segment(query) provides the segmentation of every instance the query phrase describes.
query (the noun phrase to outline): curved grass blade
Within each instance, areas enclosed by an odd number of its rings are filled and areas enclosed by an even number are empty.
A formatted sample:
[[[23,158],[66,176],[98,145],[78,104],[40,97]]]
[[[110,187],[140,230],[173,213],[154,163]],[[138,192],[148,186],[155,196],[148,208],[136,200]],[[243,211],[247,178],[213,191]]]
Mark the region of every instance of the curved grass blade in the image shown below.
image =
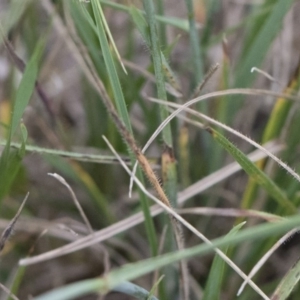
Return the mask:
[[[45,159],[65,176],[66,176],[77,182],[83,186],[94,201],[95,205],[100,211],[102,216],[102,220],[105,224],[109,224],[113,222],[114,218],[109,208],[108,202],[107,200],[93,179],[79,164],[75,162],[69,163],[63,159],[59,157],[54,158],[53,156],[45,155]]]

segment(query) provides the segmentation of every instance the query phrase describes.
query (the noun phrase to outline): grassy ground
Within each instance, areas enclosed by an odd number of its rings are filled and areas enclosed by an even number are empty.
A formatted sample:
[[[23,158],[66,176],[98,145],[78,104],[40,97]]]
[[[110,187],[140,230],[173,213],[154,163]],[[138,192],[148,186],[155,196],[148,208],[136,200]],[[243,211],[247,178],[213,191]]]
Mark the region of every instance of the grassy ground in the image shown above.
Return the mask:
[[[299,193],[299,86],[300,74],[299,59],[300,37],[298,33],[300,3],[296,0],[235,1],[231,0],[164,1],[52,0],[0,0],[0,148],[0,225],[2,233],[0,240],[0,299],[202,299],[206,300],[257,299],[298,299],[300,275],[298,219]],[[247,280],[244,290],[239,287]]]

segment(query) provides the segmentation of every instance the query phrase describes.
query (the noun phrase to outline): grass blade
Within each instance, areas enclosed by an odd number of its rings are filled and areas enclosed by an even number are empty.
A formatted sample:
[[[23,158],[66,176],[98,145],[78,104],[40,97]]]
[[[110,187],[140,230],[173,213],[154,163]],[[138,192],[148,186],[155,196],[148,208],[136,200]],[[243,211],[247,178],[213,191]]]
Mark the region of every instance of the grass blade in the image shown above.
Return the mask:
[[[220,299],[222,283],[223,279],[225,264],[224,260],[220,258],[220,256],[216,254],[210,269],[209,275],[206,283],[205,288],[204,294],[202,300],[218,300]],[[245,223],[246,222],[243,222],[232,229],[227,236],[235,235],[242,227]],[[224,252],[226,254],[228,250],[228,246]]]
[[[279,284],[271,298],[271,300],[283,300],[287,299],[299,281],[300,279],[300,259],[298,259],[294,266],[290,269]]]
[[[199,34],[196,28],[195,22],[194,9],[194,5],[192,0],[185,0],[186,5],[188,13],[189,29],[190,40],[192,56],[192,62],[194,70],[196,84],[197,84],[202,80],[203,76],[203,63],[202,61],[200,43]]]
[[[132,130],[130,120],[128,114],[126,103],[122,91],[121,86],[115,66],[113,58],[111,54],[110,49],[104,28],[103,21],[99,12],[99,8],[100,4],[97,0],[92,0],[91,2],[96,22],[97,28],[97,33],[100,44],[108,75],[115,101],[118,113],[125,126],[128,131],[128,133],[132,135]],[[157,250],[157,241],[156,237],[153,223],[152,219],[150,215],[149,206],[145,197],[141,192],[140,195],[140,199],[142,208],[145,215],[145,224],[149,242],[151,246],[151,250],[153,255],[155,255]],[[128,151],[133,163],[134,157],[132,151],[128,147]],[[143,182],[143,178],[140,168],[138,172],[138,176]],[[81,6],[82,10],[86,11],[84,6]]]
[[[279,97],[276,101],[266,127],[263,133],[262,143],[266,143],[266,142],[279,137],[284,127],[284,123],[286,122],[289,112],[293,104],[285,98]],[[245,190],[241,204],[241,207],[246,209],[250,207],[254,201],[257,190],[257,186],[256,182],[250,179],[248,184]],[[291,79],[288,85],[284,91],[284,94],[288,94],[292,95],[299,87],[298,79],[300,74],[300,62],[294,75]],[[259,169],[263,169],[267,160],[265,159],[256,163]]]
[[[280,30],[284,17],[291,7],[294,1],[295,0],[277,0],[259,32],[257,33],[256,37],[249,47],[246,55],[239,64],[239,66],[236,72],[235,87],[245,87],[250,85],[254,80],[255,76],[249,72],[253,66],[259,67],[264,59],[272,42]]]
[[[231,143],[223,136],[221,134],[209,127],[207,127],[207,130],[220,145],[233,156],[236,161],[240,164],[247,174],[253,178],[258,184],[265,188],[265,189],[278,203],[281,207],[285,209],[286,212],[291,213],[296,213],[296,208],[293,203],[289,200],[281,189],[263,172],[253,163],[237,148]]]
[[[28,104],[34,89],[38,71],[38,65],[43,51],[44,41],[41,40],[36,47],[33,55],[26,67],[20,84],[17,91],[12,113],[11,123],[8,132],[7,142],[0,158],[0,199],[2,199],[9,191],[14,179],[18,172],[21,165],[22,159],[25,154],[25,145],[27,137],[27,133],[24,126],[21,127],[21,130],[23,141],[19,150],[11,150],[10,143],[11,145],[11,140],[18,127],[25,109]]]

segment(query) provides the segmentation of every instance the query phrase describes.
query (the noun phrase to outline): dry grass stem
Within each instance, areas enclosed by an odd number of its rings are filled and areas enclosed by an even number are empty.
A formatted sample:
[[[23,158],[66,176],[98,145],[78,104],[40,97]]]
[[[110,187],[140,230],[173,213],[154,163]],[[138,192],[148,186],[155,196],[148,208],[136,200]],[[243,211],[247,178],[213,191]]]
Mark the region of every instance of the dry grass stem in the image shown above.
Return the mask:
[[[267,154],[267,156],[271,158],[279,165],[283,168],[293,177],[299,182],[300,182],[300,176],[290,167],[289,166],[259,144],[254,141],[246,136],[226,125],[192,109],[188,108],[186,104],[182,105],[180,105],[163,101],[156,99],[151,98],[150,100],[158,103],[167,105],[178,109],[173,112],[170,116],[174,117],[178,114],[183,110],[188,112],[203,119],[208,122],[217,126],[237,136],[246,141]],[[200,124],[200,127],[203,128],[203,124]],[[166,124],[163,122],[162,124],[165,126]],[[167,120],[164,121],[167,122]]]
[[[57,180],[67,188],[71,195],[73,201],[82,218],[88,229],[90,233],[92,233],[94,232],[90,223],[83,209],[76,196],[76,195],[70,186],[63,177],[58,174],[54,173],[48,173],[48,175],[56,179]]]
[[[283,86],[278,80],[265,71],[262,70],[256,67],[254,67],[251,69],[251,73],[255,72],[255,71],[261,74],[267,78],[271,81],[279,85],[279,86]]]
[[[12,293],[8,288],[1,283],[0,284],[0,288],[10,297],[14,300],[20,300],[17,296]]]
[[[22,265],[28,265],[37,263],[51,259],[89,247],[99,242],[101,242],[127,230],[143,222],[144,218],[143,213],[139,212],[123,220],[109,226],[96,232],[92,235],[85,236],[67,245],[61,247],[33,257],[23,259],[18,262]],[[200,180],[184,190],[178,193],[178,203],[182,205],[185,202],[192,197],[204,191],[239,171],[241,168],[239,164],[234,162]],[[249,155],[249,159],[253,161],[257,161],[267,156],[261,150],[256,150]],[[282,150],[282,145],[272,142],[265,145],[270,151],[278,151]],[[162,207],[158,205],[153,205],[150,210],[153,217],[163,212],[164,211]],[[60,232],[55,233],[59,236]]]
[[[210,79],[215,73],[219,68],[220,65],[217,62],[215,65],[211,66],[207,73],[206,74],[204,78],[200,83],[195,89],[194,93],[193,93],[191,98],[195,98],[198,97],[204,87]]]
[[[55,173],[48,173],[48,175],[53,177],[56,179],[66,187],[70,193],[73,201],[81,216],[88,229],[89,233],[93,235],[94,231],[82,207],[76,196],[76,195],[70,186],[63,177]],[[99,245],[100,248],[103,254],[104,258],[105,273],[109,272],[110,266],[109,259],[109,255],[105,248],[101,245]]]
[[[13,219],[12,219],[4,230],[1,236],[0,241],[0,252],[2,251],[4,247],[7,240],[8,240],[12,233],[14,229],[14,227],[22,211],[29,196],[29,193],[27,193],[18,210],[16,214]]]
[[[197,236],[203,241],[209,245],[212,245],[211,241],[205,237],[205,236],[189,223],[178,214],[171,208],[166,205],[146,190],[142,183],[135,177],[134,178],[135,182],[144,193],[158,204],[175,219],[183,225]],[[248,278],[246,274],[236,265],[218,248],[214,248],[214,251],[233,269],[244,279]],[[119,160],[122,166],[128,174],[129,176],[133,174],[128,167],[123,162],[121,158],[114,149],[107,139],[103,137],[106,142],[113,153]],[[250,285],[250,281],[247,283],[261,296],[265,299],[270,300],[253,281]]]
[[[149,139],[145,145],[142,149],[142,153],[146,153],[145,152],[156,138],[169,122],[181,112],[186,111],[197,114],[194,110],[187,108],[198,102],[217,97],[225,96],[230,95],[250,95],[259,96],[267,95],[275,97],[280,97],[292,100],[299,101],[300,99],[298,96],[291,95],[272,92],[267,90],[251,89],[228,89],[228,90],[209,93],[198,97],[189,101],[182,105],[177,104],[170,102],[168,102],[150,97],[147,97],[150,101],[178,108],[161,123]],[[220,124],[220,126],[228,131],[237,135],[242,138],[246,139],[247,138],[236,131],[225,125],[197,112],[200,115],[207,120],[212,120],[211,122],[215,124]],[[296,173],[285,164],[273,156],[271,155],[269,156],[272,158],[280,164],[292,174],[299,182],[300,178],[299,175]],[[129,197],[131,197],[131,194],[133,182],[133,178],[130,178]],[[138,161],[136,162],[133,169],[133,175],[135,176]],[[261,149],[262,147],[255,142],[257,148]],[[248,141],[252,141],[249,138]]]
[[[210,216],[236,217],[253,217],[265,220],[269,222],[277,222],[282,220],[285,218],[272,214],[266,213],[259,211],[243,209],[224,208],[202,207],[190,207],[192,208],[177,209],[176,211],[180,214],[196,214]]]
[[[256,264],[252,269],[249,274],[248,277],[250,280],[255,275],[268,259],[274,252],[292,236],[299,231],[299,228],[294,228],[296,229],[293,229],[287,233],[275,243],[272,247]],[[237,296],[239,296],[243,291],[247,283],[248,279],[246,280],[245,280],[239,289],[237,293]]]

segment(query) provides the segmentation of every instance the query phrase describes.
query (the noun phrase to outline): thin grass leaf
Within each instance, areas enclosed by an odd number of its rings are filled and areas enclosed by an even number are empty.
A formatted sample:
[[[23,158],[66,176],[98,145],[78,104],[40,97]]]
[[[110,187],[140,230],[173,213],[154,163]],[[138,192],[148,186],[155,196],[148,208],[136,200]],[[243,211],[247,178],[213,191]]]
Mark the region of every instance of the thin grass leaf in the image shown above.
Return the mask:
[[[272,10],[276,4],[276,1],[270,0],[264,0],[261,4],[252,8],[252,12],[248,18],[249,18],[251,22],[247,22],[245,25],[246,30],[247,34],[243,43],[243,47],[242,51],[241,60],[246,58],[245,57],[248,53],[251,47],[251,46],[257,37],[261,30],[264,25],[268,19],[270,15]]]
[[[195,81],[197,85],[201,80],[202,80],[204,71],[203,70],[203,62],[201,52],[201,48],[199,36],[199,32],[197,30],[195,22],[194,9],[194,5],[192,0],[185,0],[186,5],[188,13],[189,29],[190,41],[192,57],[192,63],[195,76]]]
[[[189,29],[189,24],[187,20],[179,18],[167,16],[157,15],[155,15],[156,20],[164,24],[173,26],[178,28],[182,30],[187,32]],[[117,3],[110,1],[104,0],[100,0],[100,2],[104,5],[126,12],[130,13],[130,7]],[[145,14],[145,12],[143,11],[139,11],[143,14]],[[197,24],[198,26],[199,28],[199,24]]]
[[[161,46],[162,44],[162,49],[165,49],[167,45],[167,39],[166,28],[165,24],[160,22],[159,24],[158,22],[158,30],[159,42]],[[164,1],[162,0],[156,0],[156,5],[158,14],[156,15],[163,16],[164,16],[165,13],[164,8]]]
[[[221,256],[215,255],[215,257],[212,264],[205,287],[204,295],[203,296],[202,300],[219,300],[221,295],[221,291],[224,273],[225,264],[224,260],[219,257]],[[245,222],[239,224],[232,229],[228,234],[227,237],[234,235],[244,226]],[[226,254],[228,250],[227,246],[225,250],[223,250],[225,254]],[[226,239],[226,235],[224,238]]]
[[[265,253],[255,265],[250,272],[248,276],[249,279],[252,279],[254,276],[261,268],[275,251],[281,246],[285,243],[293,236],[299,231],[299,228],[296,228],[291,230],[282,237]],[[248,281],[247,280],[243,282],[243,283],[239,289],[237,295],[238,296],[241,294]]]
[[[22,16],[26,9],[30,4],[34,0],[25,0],[21,1],[17,0],[11,0],[10,3],[9,11],[5,14],[5,19],[0,21],[4,22],[2,24],[4,28],[4,32],[7,33],[11,30],[13,26],[15,26]],[[1,38],[0,40],[0,45],[1,43]]]
[[[153,0],[144,0],[143,3],[146,13],[146,17],[148,25],[148,28],[150,39],[149,38],[150,44],[151,54],[154,67],[154,71],[156,80],[157,94],[158,98],[162,99],[167,100],[167,96],[164,83],[164,76],[162,58],[156,28],[156,24],[154,16],[154,9]],[[172,139],[171,130],[170,126],[166,126],[162,133],[164,143],[169,147],[172,148]],[[168,115],[166,107],[160,106],[160,111],[161,119],[165,119]]]
[[[82,185],[94,201],[96,207],[101,211],[102,219],[105,224],[109,224],[113,222],[114,218],[109,207],[107,200],[98,187],[93,179],[79,164],[74,162],[70,163],[66,162],[63,158],[58,157],[54,158],[53,156],[44,155],[45,159],[60,172],[65,176],[69,178]]]
[[[78,161],[86,162],[90,163],[111,164],[119,163],[118,162],[115,157],[110,155],[94,154],[90,154],[73,151],[72,152],[68,151],[45,148],[44,148],[37,146],[30,145],[26,145],[26,152],[31,153],[37,153],[43,155],[43,154],[47,155],[51,155],[60,157],[69,158]],[[16,149],[20,149],[22,148],[22,144],[18,143],[12,142],[11,147]],[[7,140],[1,140],[0,138],[0,144],[1,146],[5,146],[7,142]],[[128,157],[123,158],[126,163],[130,164],[130,161]]]
[[[215,12],[219,9],[220,3],[218,0],[213,0],[211,1],[206,1],[206,20],[205,25],[202,31],[202,33],[201,42],[204,47],[206,47],[209,41],[209,40],[213,35],[214,16]]]
[[[23,73],[26,67],[26,65],[24,61],[17,55],[9,41],[8,41],[4,35],[3,34],[4,45],[7,51],[18,70]],[[35,87],[37,92],[52,120],[53,122],[54,118],[54,113],[51,105],[50,100],[46,94],[40,83],[36,80]]]
[[[0,239],[0,252],[2,251],[7,241],[10,237],[11,236],[14,229],[14,227],[25,205],[29,195],[29,193],[27,193],[16,214],[2,233]]]
[[[24,276],[26,271],[26,267],[20,266],[19,266],[14,276],[13,283],[12,281],[11,288],[11,292],[14,294],[18,294],[18,292],[22,283],[24,279]],[[13,298],[9,297],[5,300],[13,300],[11,299]]]
[[[253,163],[249,160],[245,154],[244,154],[236,147],[226,139],[226,138],[216,131],[209,127],[207,127],[207,130],[212,136],[222,147],[231,154],[234,158],[242,167],[249,176],[250,176],[260,185],[277,201],[279,205],[283,208],[289,213],[295,213],[297,209],[296,208],[293,203],[289,200],[281,189],[263,172]]]
[[[44,46],[44,40],[40,40],[36,47],[33,55],[26,67],[20,84],[17,92],[16,97],[14,104],[12,115],[10,134],[9,133],[8,141],[10,141],[16,130],[18,126],[24,112],[28,104],[35,87],[35,84],[38,73],[39,62],[41,58],[43,52]]]
[[[146,21],[146,20],[141,12],[133,6],[131,6],[129,11],[133,21],[143,38],[149,48],[151,49],[151,39],[149,34],[148,25]],[[159,51],[162,67],[162,71],[165,77],[172,87],[176,89],[180,94],[181,88],[180,84],[178,81],[175,75],[167,61],[166,57],[162,51]],[[156,80],[156,84],[158,79],[155,76]]]
[[[267,124],[262,137],[262,143],[266,143],[266,142],[279,137],[284,127],[284,123],[286,122],[289,112],[293,104],[284,97],[279,97],[276,101],[273,108]],[[257,184],[253,179],[250,179],[245,190],[241,203],[241,207],[246,209],[251,207],[258,189]],[[294,74],[288,84],[283,93],[293,95],[299,86],[298,80],[300,73],[300,62]],[[267,158],[256,163],[257,167],[263,170],[263,169],[267,160]]]
[[[155,17],[155,10],[153,0],[143,0],[143,5],[146,13],[146,17],[149,35],[149,45],[151,52],[151,57],[154,68],[154,72],[156,81],[157,96],[161,99],[167,100],[167,95],[164,80],[164,69],[167,76],[171,74],[168,78],[173,77],[169,67],[164,67],[163,60],[163,55],[160,49],[159,38],[157,34],[157,27]],[[162,161],[163,187],[170,203],[173,207],[177,207],[177,178],[176,161],[174,155],[172,134],[170,124],[168,124],[162,131],[162,137],[165,150],[162,156]],[[184,236],[182,232],[181,224],[176,224],[170,216],[170,222],[172,226],[169,227],[172,232],[175,236],[175,240],[173,236],[170,231],[168,242],[167,249],[171,250],[175,248],[175,241],[176,239],[177,246],[180,250],[184,248]],[[181,278],[180,283],[180,291],[182,299],[189,300],[188,268],[185,261],[183,259],[180,263]],[[178,284],[179,278],[177,272],[174,270],[169,274],[170,269],[166,269],[166,273],[172,277],[170,277],[173,283],[172,293],[175,293],[178,288]],[[160,106],[159,108],[161,120],[163,120],[168,117],[168,112],[166,106]]]
[[[11,122],[8,133],[8,138],[0,159],[0,200],[8,193],[15,178],[20,168],[23,156],[25,155],[25,145],[27,137],[27,133],[25,128],[22,124],[21,129],[22,137],[23,141],[19,150],[11,150],[10,143],[11,145],[11,140],[20,122],[25,109],[28,104],[34,89],[38,71],[38,65],[43,51],[44,41],[41,40],[36,47],[33,55],[25,69],[22,79],[17,91],[12,113]]]
[[[214,36],[211,36],[210,39],[209,43],[206,48],[208,48],[220,43],[223,40],[224,36],[228,37],[233,34],[237,32],[237,30],[242,28],[250,24],[250,23],[254,24],[258,24],[259,22],[255,19],[261,16],[264,20],[266,15],[272,8],[269,4],[269,6],[262,8],[261,8],[257,11],[256,11],[242,19],[241,21],[236,24],[225,29],[219,33]],[[256,30],[252,30],[253,34],[259,32],[259,30],[255,31]],[[244,54],[249,47],[244,47],[245,51],[244,50]]]
[[[271,300],[284,300],[288,298],[292,292],[295,287],[298,283],[300,279],[300,259],[298,259],[294,266],[289,270],[280,283],[273,294],[271,298]]]
[[[150,300],[152,296],[155,292],[161,281],[164,279],[165,275],[162,275],[154,284],[149,293],[149,295],[146,300]]]

